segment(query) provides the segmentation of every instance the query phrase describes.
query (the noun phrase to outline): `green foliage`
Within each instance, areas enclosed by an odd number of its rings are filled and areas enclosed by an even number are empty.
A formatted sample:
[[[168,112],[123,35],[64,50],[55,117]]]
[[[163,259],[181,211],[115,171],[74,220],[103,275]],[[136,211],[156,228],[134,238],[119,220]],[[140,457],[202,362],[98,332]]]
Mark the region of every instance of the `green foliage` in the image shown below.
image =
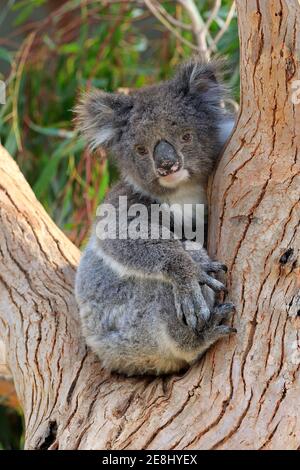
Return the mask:
[[[136,88],[169,77],[177,63],[194,53],[193,49],[179,40],[158,21],[141,2],[114,2],[94,0],[70,0],[61,2],[55,10],[51,1],[41,0],[8,0],[0,13],[0,27],[9,31],[0,36],[0,78],[7,82],[7,103],[0,106],[0,138],[2,143],[16,159],[38,198],[55,221],[78,246],[84,243],[96,207],[103,200],[107,188],[117,176],[115,169],[108,165],[102,150],[92,155],[84,148],[84,144],[73,129],[73,110],[79,90],[97,86],[111,92],[120,88]],[[216,53],[229,55],[231,70],[227,78],[237,100],[239,91],[239,47],[236,16],[218,43]],[[223,0],[221,9],[209,28],[209,34],[214,38],[226,20],[232,1]],[[171,16],[184,23],[190,23],[190,17],[176,1],[159,2]],[[18,447],[17,437],[2,432],[9,426],[0,407],[0,440],[2,447]],[[208,19],[214,4],[213,0],[197,0],[196,3],[204,20]],[[178,29],[185,41],[196,43],[192,31]]]
[[[23,421],[21,412],[12,408],[5,406],[5,401],[0,398],[0,450],[9,449],[13,450],[13,449],[17,450],[23,448],[24,435],[23,434]]]
[[[9,36],[0,42],[0,66],[5,64],[10,69],[4,78],[8,81],[7,104],[0,108],[0,137],[3,144],[16,159],[37,196],[54,219],[76,244],[80,245],[86,237],[86,222],[90,221],[97,206],[104,196],[106,187],[113,178],[114,172],[103,163],[103,154],[90,155],[73,129],[72,110],[80,90],[95,86],[110,91],[123,87],[128,88],[139,87],[169,77],[176,63],[195,51],[181,43],[144,7],[131,2],[115,3],[93,1],[71,0],[62,2],[60,7],[53,11],[49,2],[45,0],[10,0],[0,16],[2,23],[9,18],[11,23],[13,47]],[[238,70],[238,44],[237,23],[235,17],[218,45],[218,53],[229,55],[233,73],[227,76],[237,98],[239,77]],[[232,0],[223,0],[222,7],[210,27],[210,35],[215,36],[225,20]],[[170,15],[188,24],[189,20],[186,12],[175,2],[161,2]],[[205,21],[209,16],[214,2],[198,0],[198,7]],[[192,31],[181,31],[182,37],[189,41],[194,41]]]

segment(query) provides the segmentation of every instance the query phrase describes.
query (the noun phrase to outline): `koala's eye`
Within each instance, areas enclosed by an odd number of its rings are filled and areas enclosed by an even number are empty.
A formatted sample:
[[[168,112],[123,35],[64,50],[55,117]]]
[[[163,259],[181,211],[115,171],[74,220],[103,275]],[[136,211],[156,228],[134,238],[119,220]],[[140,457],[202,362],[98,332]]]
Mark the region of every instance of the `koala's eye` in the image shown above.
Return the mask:
[[[188,132],[185,132],[181,137],[181,141],[184,143],[188,143],[192,141],[193,135],[192,137],[192,133]]]
[[[148,152],[147,148],[145,146],[141,145],[137,145],[136,148],[137,153],[143,156],[144,154],[145,156]]]

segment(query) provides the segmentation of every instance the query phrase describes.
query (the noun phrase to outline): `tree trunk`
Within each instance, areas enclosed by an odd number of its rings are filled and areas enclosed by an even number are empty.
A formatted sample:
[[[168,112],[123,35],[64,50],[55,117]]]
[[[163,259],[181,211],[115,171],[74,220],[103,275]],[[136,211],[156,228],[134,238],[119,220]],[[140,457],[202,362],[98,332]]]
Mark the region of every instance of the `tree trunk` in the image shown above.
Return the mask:
[[[82,339],[73,292],[74,273],[80,253],[54,224],[37,201],[17,166],[4,149],[0,148],[0,326],[5,358],[11,372],[25,416],[27,448],[63,449],[295,449],[300,447],[299,386],[299,327],[300,295],[299,249],[300,189],[299,137],[300,105],[292,104],[293,80],[300,79],[299,55],[299,3],[295,0],[238,0],[241,52],[242,103],[237,127],[215,174],[211,189],[210,251],[229,265],[229,296],[238,306],[233,324],[239,329],[236,337],[221,341],[206,354],[205,358],[182,376],[174,375],[167,378],[125,378],[105,373],[96,357],[87,350]]]

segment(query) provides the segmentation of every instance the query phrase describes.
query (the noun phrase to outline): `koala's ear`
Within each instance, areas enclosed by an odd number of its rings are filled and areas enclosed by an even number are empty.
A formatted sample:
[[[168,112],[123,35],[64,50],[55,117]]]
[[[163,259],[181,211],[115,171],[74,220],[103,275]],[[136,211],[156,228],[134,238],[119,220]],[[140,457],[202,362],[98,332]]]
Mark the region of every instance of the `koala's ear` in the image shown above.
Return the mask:
[[[174,83],[177,91],[185,95],[190,94],[196,95],[197,94],[217,93],[217,97],[218,99],[224,90],[220,77],[222,74],[222,70],[224,66],[224,62],[220,60],[216,60],[209,62],[200,61],[200,59],[194,58],[180,66],[174,78]]]
[[[122,133],[122,128],[126,125],[130,111],[133,105],[132,99],[129,95],[108,93],[99,90],[95,90],[91,92],[82,94],[78,104],[75,109],[75,119],[76,127],[87,140],[90,147],[93,150],[100,146],[108,148],[119,139]]]

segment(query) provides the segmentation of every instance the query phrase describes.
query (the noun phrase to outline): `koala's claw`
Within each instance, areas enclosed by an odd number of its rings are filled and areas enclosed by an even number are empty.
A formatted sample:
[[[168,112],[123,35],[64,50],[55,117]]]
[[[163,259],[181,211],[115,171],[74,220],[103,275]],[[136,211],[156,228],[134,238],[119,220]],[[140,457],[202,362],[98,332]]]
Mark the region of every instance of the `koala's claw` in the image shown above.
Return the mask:
[[[236,328],[225,325],[219,325],[221,326],[217,326],[214,330],[214,335],[219,338],[229,335],[233,333],[237,333],[237,332]]]
[[[202,261],[199,264],[202,270],[206,272],[207,273],[212,273],[217,274],[222,271],[226,273],[228,272],[228,270],[227,266],[223,263],[217,261],[213,261],[209,259]]]
[[[219,325],[223,320],[226,320],[230,318],[232,314],[236,311],[236,309],[235,305],[231,302],[227,302],[216,306],[214,310],[214,312],[212,316],[212,321],[213,321],[215,325]]]
[[[175,289],[175,304],[177,317],[184,323],[189,327],[195,331],[204,326],[205,322],[210,318],[210,311],[203,296],[201,288],[197,282],[193,282],[188,288],[184,289]]]
[[[224,263],[220,263],[216,262],[219,264],[220,264],[220,269],[218,270],[221,270],[225,272],[226,273],[228,272],[228,268],[227,265],[223,264]]]
[[[201,285],[205,284],[215,291],[216,292],[223,292],[227,293],[227,289],[224,284],[213,277],[209,275],[205,272],[204,271],[200,271],[199,276],[199,281]]]
[[[228,269],[226,265],[220,262],[216,261],[210,261],[212,262],[208,263],[207,270],[207,272],[215,273],[216,274],[222,271],[226,273],[228,272]]]

